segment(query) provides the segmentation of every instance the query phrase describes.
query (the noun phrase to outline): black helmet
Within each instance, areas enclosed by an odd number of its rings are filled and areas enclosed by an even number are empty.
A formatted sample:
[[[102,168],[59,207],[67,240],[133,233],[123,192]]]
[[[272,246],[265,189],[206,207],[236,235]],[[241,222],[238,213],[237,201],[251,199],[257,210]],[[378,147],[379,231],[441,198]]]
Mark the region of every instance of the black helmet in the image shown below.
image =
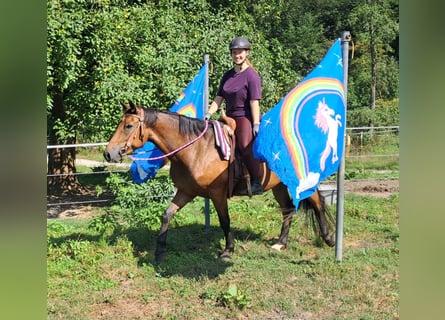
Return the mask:
[[[236,49],[243,49],[250,50],[251,46],[251,44],[247,38],[243,37],[237,37],[233,39],[229,46],[229,50]]]

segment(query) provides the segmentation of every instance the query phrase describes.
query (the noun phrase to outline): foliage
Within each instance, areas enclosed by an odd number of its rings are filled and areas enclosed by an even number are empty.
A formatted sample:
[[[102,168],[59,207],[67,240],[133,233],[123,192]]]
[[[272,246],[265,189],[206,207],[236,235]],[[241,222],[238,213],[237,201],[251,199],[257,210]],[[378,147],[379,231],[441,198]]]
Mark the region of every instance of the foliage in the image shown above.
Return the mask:
[[[377,1],[365,1],[364,4],[355,6],[350,12],[349,16],[354,44],[354,58],[351,62],[350,72],[349,77],[351,81],[349,85],[352,89],[348,95],[349,104],[353,108],[366,106],[370,107],[372,103],[371,89],[374,85],[376,92],[375,100],[382,99],[386,100],[398,97],[398,35],[399,31],[398,18],[398,1],[391,0]]]
[[[220,302],[224,307],[228,307],[232,309],[239,309],[241,310],[248,306],[250,300],[249,297],[244,294],[239,290],[235,284],[231,284],[228,289],[227,291],[223,292],[218,296],[216,300]]]
[[[344,10],[345,1],[299,1],[290,3],[279,1],[216,1],[194,0],[185,2],[169,1],[149,1],[100,0],[89,2],[75,0],[48,0],[48,52],[47,56],[48,120],[48,131],[57,135],[61,143],[69,136],[75,136],[85,142],[106,139],[119,119],[119,101],[131,100],[162,109],[168,109],[202,64],[203,53],[209,53],[212,64],[212,71],[210,75],[210,96],[214,95],[221,75],[231,64],[227,48],[229,41],[236,35],[248,36],[253,44],[251,59],[263,78],[264,90],[264,112],[271,107],[318,63],[331,43],[349,20],[355,32],[356,56],[351,65],[351,83],[350,96],[353,107],[364,105],[367,88],[364,65],[368,63],[366,30],[368,26],[359,22],[372,13],[373,21],[379,28],[379,61],[382,72],[379,83],[382,100],[397,97],[397,64],[391,55],[394,51],[393,42],[398,33],[397,3],[392,1],[374,2],[371,7],[349,0],[350,13]],[[62,99],[64,117],[55,113],[53,107],[57,99]],[[359,103],[355,97],[362,97]]]
[[[373,110],[367,107],[357,108],[348,111],[347,116],[347,127],[357,127],[370,126],[371,124],[376,127],[381,126],[393,126],[398,125],[399,121],[399,99],[395,99],[390,101],[386,101],[378,100],[376,103],[376,108]]]
[[[109,191],[116,196],[113,205],[103,214],[93,219],[90,224],[90,228],[104,235],[126,228],[135,228],[144,227],[148,228],[159,227],[162,215],[160,213],[167,207],[168,203],[171,199],[175,189],[169,176],[163,174],[155,179],[148,180],[145,184],[136,184],[127,176],[116,174],[111,174],[105,181]],[[104,191],[101,187],[97,187],[98,194]]]
[[[231,8],[215,11],[205,1],[195,0],[180,5],[176,2],[164,1],[132,4],[124,1],[99,1],[92,3],[80,1],[48,0],[48,100],[49,132],[54,132],[62,143],[68,134],[76,135],[84,141],[96,141],[107,137],[119,119],[120,108],[119,101],[131,100],[162,109],[169,108],[202,64],[204,53],[209,53],[214,67],[210,82],[212,95],[216,92],[219,79],[224,71],[231,66],[227,45],[232,37],[240,33],[251,38],[256,47],[251,57],[254,63],[258,61],[258,70],[265,75],[265,88],[272,88],[268,92],[275,92],[276,76],[270,73],[275,58],[262,48],[264,40],[257,36],[253,28],[253,18],[245,14],[233,14]],[[68,117],[64,118],[52,112],[54,100],[62,93],[64,109]]]

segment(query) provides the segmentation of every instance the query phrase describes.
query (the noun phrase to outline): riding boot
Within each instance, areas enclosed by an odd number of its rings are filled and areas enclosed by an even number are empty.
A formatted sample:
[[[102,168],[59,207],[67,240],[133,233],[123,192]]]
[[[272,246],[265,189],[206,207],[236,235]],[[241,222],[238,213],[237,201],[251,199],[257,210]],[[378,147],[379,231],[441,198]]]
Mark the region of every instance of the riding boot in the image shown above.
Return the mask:
[[[263,193],[263,190],[262,185],[259,179],[252,179],[251,187],[252,195],[259,195]]]
[[[254,179],[250,180],[248,179],[246,183],[248,184],[247,188],[244,189],[238,192],[238,195],[246,195],[250,196],[255,195],[259,195],[263,193],[263,189],[261,183],[259,179]],[[249,189],[249,185],[250,183],[250,187]]]

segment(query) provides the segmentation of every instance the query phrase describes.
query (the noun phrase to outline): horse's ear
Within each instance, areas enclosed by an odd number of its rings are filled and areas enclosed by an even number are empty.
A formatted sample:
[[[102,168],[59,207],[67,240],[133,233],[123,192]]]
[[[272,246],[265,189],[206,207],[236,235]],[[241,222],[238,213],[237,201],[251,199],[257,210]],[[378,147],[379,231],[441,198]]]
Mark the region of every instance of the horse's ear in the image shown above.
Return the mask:
[[[122,110],[124,113],[128,111],[129,108],[130,110],[130,106],[128,104],[124,103],[121,101]]]
[[[129,99],[129,104],[131,111],[131,112],[135,113],[136,109],[136,107],[134,103],[130,100]]]

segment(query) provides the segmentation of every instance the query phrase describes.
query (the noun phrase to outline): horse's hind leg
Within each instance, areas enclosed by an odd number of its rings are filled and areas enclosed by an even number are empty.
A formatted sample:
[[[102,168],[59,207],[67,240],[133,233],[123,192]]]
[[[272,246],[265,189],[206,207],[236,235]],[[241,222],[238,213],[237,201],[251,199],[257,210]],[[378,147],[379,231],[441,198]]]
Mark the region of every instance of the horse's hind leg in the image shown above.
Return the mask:
[[[295,211],[295,207],[291,198],[290,197],[286,185],[280,184],[272,189],[273,194],[275,198],[279,204],[282,212],[283,218],[281,230],[279,238],[276,244],[271,247],[274,251],[275,250],[279,251],[286,248],[288,240],[288,237],[293,217]]]
[[[166,253],[166,243],[168,227],[171,220],[176,212],[188,203],[194,198],[178,190],[173,199],[164,213],[162,217],[162,223],[160,231],[157,239],[155,255],[155,259],[157,263],[161,262],[164,260]]]
[[[324,200],[320,195],[318,189],[312,196],[307,198],[315,212],[315,215],[318,223],[320,234],[323,239],[327,245],[331,246],[331,247],[335,245],[334,224],[333,218],[331,217],[327,206],[325,205]]]

